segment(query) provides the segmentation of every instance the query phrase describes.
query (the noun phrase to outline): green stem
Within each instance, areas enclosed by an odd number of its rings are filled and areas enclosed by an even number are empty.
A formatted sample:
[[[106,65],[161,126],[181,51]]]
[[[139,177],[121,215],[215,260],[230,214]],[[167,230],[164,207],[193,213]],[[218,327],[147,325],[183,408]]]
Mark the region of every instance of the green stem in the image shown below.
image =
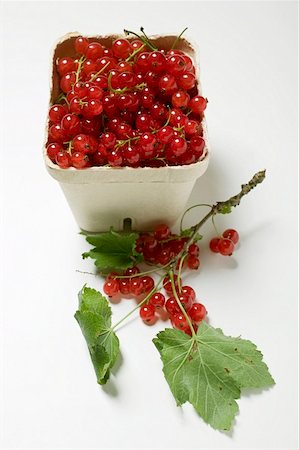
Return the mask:
[[[215,218],[216,217],[212,216],[212,223],[214,227],[216,233],[219,238],[220,236],[220,234],[216,226],[215,222]]]
[[[174,278],[174,274],[172,270],[170,270],[168,274],[171,282],[173,294],[183,314],[186,319],[189,326],[191,330],[192,336],[194,338],[196,338],[196,334],[193,326],[191,321],[182,304],[179,299],[175,285]]]
[[[178,284],[179,292],[183,291],[182,290],[181,277],[182,270],[185,260],[187,256],[187,253],[185,253],[185,255],[184,253],[180,259],[180,261],[178,271],[178,275],[177,273],[178,279]]]
[[[183,231],[183,221],[187,213],[191,210],[197,207],[205,206],[208,207],[212,208],[212,205],[208,204],[196,204],[198,205],[194,205],[188,208],[184,213],[181,219],[180,224],[180,233],[184,232]]]
[[[84,57],[86,56],[81,56],[80,60],[79,58],[78,67],[76,73],[76,84],[79,80],[79,78],[82,65],[86,58]]]
[[[135,307],[127,314],[115,324],[111,327],[111,330],[113,330],[129,317],[132,314],[147,302],[150,297],[156,292],[157,292],[162,281],[164,277],[164,274],[159,280],[154,287],[139,304]]]
[[[154,273],[167,268],[169,267],[169,264],[166,264],[166,265],[159,267],[155,266],[155,269],[153,269],[130,275],[115,275],[114,278],[123,279],[137,277],[143,276],[149,274]]]
[[[136,33],[129,30],[124,29],[124,33],[127,35],[131,34],[135,36],[139,39],[147,46],[152,50],[155,51],[159,49],[156,47],[147,40],[141,36],[137,34]]]
[[[97,73],[92,76],[90,80],[91,82],[95,80],[93,79],[95,79],[109,66],[110,62],[109,60]]]
[[[129,55],[125,61],[128,62],[135,57],[135,55],[142,51],[146,46],[146,44],[143,44],[142,46],[135,50]]]
[[[172,46],[170,50],[174,49],[182,35],[183,35],[188,28],[187,26],[180,34],[180,35],[176,37],[175,41],[174,41]]]
[[[241,185],[241,191],[236,195],[223,202],[218,202],[212,206],[210,211],[204,216],[202,220],[195,225],[191,227],[192,233],[188,240],[186,242],[182,250],[170,263],[172,267],[175,267],[176,262],[186,251],[189,246],[195,238],[199,230],[209,219],[217,214],[226,214],[231,212],[231,208],[239,205],[242,198],[246,195],[259,184],[263,182],[265,178],[265,170],[256,173],[248,183]]]
[[[139,140],[140,138],[140,136],[134,136],[136,137],[129,138],[126,140],[121,140],[117,142],[116,146],[117,148],[121,147],[126,144],[132,142],[130,141]]]

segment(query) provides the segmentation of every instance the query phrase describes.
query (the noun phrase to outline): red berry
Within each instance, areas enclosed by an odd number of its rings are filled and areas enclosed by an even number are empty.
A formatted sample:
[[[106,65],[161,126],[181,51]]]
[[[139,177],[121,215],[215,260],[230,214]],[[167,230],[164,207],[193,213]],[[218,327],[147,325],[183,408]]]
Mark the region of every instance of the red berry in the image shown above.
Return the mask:
[[[104,53],[104,50],[101,44],[97,42],[92,42],[90,43],[89,43],[85,51],[85,55],[87,59],[96,60],[102,57]]]
[[[73,154],[72,152],[71,160],[72,166],[78,169],[80,169],[85,168],[88,164],[88,157],[82,152],[74,152]]]
[[[67,114],[62,118],[61,125],[61,126],[65,132],[69,137],[72,137],[76,135],[80,132],[81,126],[80,120],[77,115],[73,114]]]
[[[142,41],[138,39],[134,39],[136,40],[131,41],[131,46],[133,50],[136,50],[140,48],[144,45]]]
[[[84,115],[84,117],[91,118],[102,113],[103,109],[103,105],[101,101],[96,99],[89,99],[84,105],[82,111],[82,115]]]
[[[162,248],[157,254],[157,258],[156,256],[157,263],[163,266],[169,263],[171,259],[171,254],[169,249],[167,248]]]
[[[104,293],[110,297],[114,296],[119,293],[119,282],[117,279],[109,278],[110,279],[106,280],[103,286],[103,289]]]
[[[150,70],[151,70],[156,73],[159,73],[164,71],[166,67],[166,59],[163,53],[159,51],[154,51],[149,54],[148,59],[147,59]]]
[[[190,309],[192,305],[192,301],[190,297],[186,294],[184,293],[180,293],[182,294],[178,294],[178,299],[179,297],[180,302],[186,311]]]
[[[61,80],[60,81],[60,87],[62,91],[66,93],[72,89],[72,87],[76,81],[76,74],[75,72],[71,72],[62,76]]]
[[[178,76],[183,74],[186,69],[186,65],[184,60],[182,56],[177,54],[172,54],[174,55],[169,55],[167,59],[167,71],[171,74],[177,77]]]
[[[136,72],[140,72],[140,73],[144,74],[149,71],[149,66],[148,62],[149,52],[141,52],[143,53],[139,53],[135,61],[135,68]]]
[[[133,266],[133,267],[126,269],[126,271],[124,273],[125,276],[130,276],[135,275],[139,273],[140,273],[140,271],[138,267],[137,266]]]
[[[62,151],[57,153],[55,160],[57,164],[60,168],[67,168],[71,166],[71,158],[69,154],[66,152]]]
[[[206,309],[203,304],[198,303],[194,303],[191,308],[188,312],[188,314],[192,321],[197,322],[197,323],[204,319],[206,317],[207,313]]]
[[[213,238],[210,242],[209,246],[212,252],[217,253],[219,253],[219,247],[218,247],[220,240],[219,238]]]
[[[191,99],[188,105],[188,106],[194,114],[202,114],[206,108],[207,104],[207,99],[198,95]]]
[[[198,257],[192,255],[188,255],[187,260],[187,264],[188,268],[194,270],[198,269],[200,262]]]
[[[67,135],[66,130],[63,129],[60,124],[54,124],[56,125],[52,125],[49,130],[49,138],[53,140],[55,142],[61,143],[67,140]]]
[[[148,304],[141,307],[139,312],[140,314],[141,319],[145,322],[151,322],[155,317],[155,309],[153,305],[149,304]]]
[[[66,115],[68,111],[66,105],[56,104],[52,105],[52,106],[49,111],[49,118],[51,122],[56,123],[60,123],[61,119]]]
[[[122,153],[120,150],[112,150],[111,152],[107,154],[107,156],[108,162],[110,166],[115,167],[121,166],[123,162],[123,158]]]
[[[58,153],[63,151],[63,146],[59,143],[52,143],[47,146],[47,154],[50,159],[54,162],[55,162],[56,157]]]
[[[172,101],[172,106],[175,108],[183,108],[187,106],[190,99],[190,97],[188,93],[180,90],[180,91],[175,92],[172,96],[171,103]]]
[[[120,291],[122,294],[127,295],[131,293],[131,288],[130,279],[119,279],[119,287]]]
[[[233,253],[234,249],[234,243],[229,239],[220,239],[218,244],[218,248],[220,253],[225,256],[229,256]]]
[[[95,153],[98,149],[98,142],[96,138],[90,135],[84,134],[77,134],[73,139],[73,146],[74,150],[78,152],[82,152],[86,154],[90,154]]]
[[[239,235],[237,231],[233,229],[228,229],[224,231],[222,235],[223,237],[224,238],[229,239],[235,244],[237,244],[239,240]]]
[[[166,292],[168,293],[172,293],[172,284],[170,279],[168,275],[164,277],[163,282],[163,286]],[[175,273],[174,278],[174,284],[177,289],[178,286],[178,277]]]
[[[112,43],[112,47],[111,48],[113,53],[116,58],[126,59],[130,54],[132,52],[132,48],[130,42],[125,39],[117,39]]]
[[[187,120],[185,124],[184,130],[187,137],[192,137],[195,135],[202,135],[203,131],[201,123],[195,120],[189,119],[191,120]]]
[[[166,224],[158,224],[154,229],[154,236],[158,241],[162,240],[166,240],[170,235],[171,232],[169,228]]]
[[[161,308],[163,307],[165,303],[165,299],[164,295],[159,292],[158,292],[154,294],[149,298],[149,304],[150,304],[156,308]]]
[[[142,294],[143,292],[143,284],[141,280],[141,278],[137,277],[133,277],[130,281],[130,289],[132,294],[136,296],[138,296]]]
[[[89,42],[87,38],[80,36],[76,38],[74,46],[75,47],[75,51],[80,54],[85,54],[85,52],[88,46]]]
[[[133,147],[129,146],[125,148],[123,152],[124,156],[125,159],[128,164],[133,166],[139,163],[140,159],[141,159],[140,152],[138,148],[139,147]]]
[[[114,148],[117,139],[116,138],[115,134],[112,132],[105,132],[107,133],[103,133],[100,138],[100,142],[108,149],[110,149]]]
[[[175,298],[173,297],[171,297],[166,300],[165,307],[167,311],[170,315],[173,315],[177,313],[181,312],[180,308]]]
[[[177,313],[171,317],[171,320],[173,327],[177,329],[182,331],[186,331],[189,327],[188,322],[185,316],[180,312],[178,313]]]
[[[195,300],[196,296],[195,292],[192,287],[188,286],[182,286],[182,293],[183,293],[189,297],[192,303]]]
[[[174,137],[174,130],[170,126],[166,126],[162,128],[157,132],[157,140],[163,144],[168,144],[171,142]]]
[[[200,136],[196,135],[197,136],[194,136],[190,139],[189,146],[192,151],[196,153],[196,155],[200,157],[203,153],[204,147],[205,147],[205,143],[204,139]]]
[[[197,257],[199,254],[199,249],[198,245],[194,244],[192,244],[188,247],[188,251],[189,255],[192,255]]]
[[[91,155],[91,160],[93,165],[98,166],[102,166],[107,164],[108,163],[107,158],[107,151],[105,147],[101,144],[99,144],[97,149],[96,152]]]
[[[59,74],[61,77],[67,74],[76,70],[76,66],[74,61],[72,58],[68,57],[59,58],[59,59],[57,63],[57,70]]]
[[[184,74],[177,78],[177,84],[179,87],[180,88],[184,90],[189,90],[193,88],[195,86],[196,82],[196,78],[194,74],[190,72],[188,72]]]
[[[143,293],[147,294],[148,293],[153,289],[155,284],[153,278],[152,278],[149,276],[144,276],[140,278],[143,286]]]
[[[171,96],[177,89],[177,85],[176,80],[174,76],[169,74],[165,74],[160,78],[159,83],[159,88],[162,94],[169,96]]]
[[[170,154],[175,155],[173,156],[178,157],[185,153],[187,149],[187,143],[185,139],[181,137],[176,137],[170,142],[169,147]]]

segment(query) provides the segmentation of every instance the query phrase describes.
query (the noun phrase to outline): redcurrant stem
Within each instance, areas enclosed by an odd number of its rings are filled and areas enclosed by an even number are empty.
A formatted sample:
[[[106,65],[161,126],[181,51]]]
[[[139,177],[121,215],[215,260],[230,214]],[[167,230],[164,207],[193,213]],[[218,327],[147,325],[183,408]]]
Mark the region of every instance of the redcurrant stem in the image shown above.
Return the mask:
[[[155,266],[155,269],[153,269],[130,275],[115,275],[114,278],[122,279],[129,278],[138,277],[143,276],[148,274],[157,272],[160,270],[161,270],[165,269],[169,267],[169,264],[166,264],[166,265],[159,267]]]
[[[85,56],[81,56],[80,60],[79,58],[78,67],[76,73],[76,84],[79,80],[79,77],[82,65],[85,59],[86,59]]]
[[[142,306],[146,303],[153,294],[158,291],[160,284],[161,284],[164,277],[164,276],[165,275],[161,276],[159,280],[154,287],[146,296],[142,301],[127,314],[115,324],[112,326],[110,330],[113,330],[129,317],[132,314]]]
[[[212,223],[213,225],[217,236],[220,237],[220,234],[216,226],[215,222],[215,218],[216,217],[212,216]]]
[[[193,338],[196,337],[196,334],[191,321],[182,304],[179,299],[176,288],[174,280],[174,274],[172,270],[170,270],[168,274],[171,282],[172,290],[174,296],[183,314],[186,319],[191,330],[192,336]]]
[[[125,61],[128,62],[135,57],[135,55],[142,51],[146,46],[146,44],[143,44],[142,46],[132,52]]]
[[[93,79],[95,79],[109,66],[110,62],[109,60],[107,64],[106,62],[106,66],[105,64],[97,73],[93,75],[90,79],[91,82],[95,80]]]
[[[84,271],[78,270],[77,268],[76,272],[84,274],[89,274],[90,275],[97,276],[97,274]]]
[[[188,28],[187,26],[180,34],[181,35],[178,35],[173,43],[173,44],[170,50],[174,49],[176,46],[178,42],[181,37],[185,32]]]
[[[124,29],[124,33],[127,35],[131,34],[137,37],[138,38],[147,46],[152,50],[155,51],[159,49],[156,47],[147,40],[141,36],[137,34],[134,32]]]
[[[129,138],[126,140],[121,140],[117,142],[116,146],[117,148],[122,146],[128,143],[129,143],[134,140],[139,140],[140,138],[140,136],[134,136],[136,137]]]
[[[201,207],[203,206],[212,208],[212,205],[208,204],[196,204],[198,205],[194,205],[188,208],[184,213],[181,219],[180,224],[180,233],[184,232],[183,231],[183,221],[187,213],[191,210],[197,207]]]
[[[187,256],[187,253],[183,254],[180,260],[178,271],[178,283],[177,281],[178,285],[179,291],[180,292],[182,291],[181,276],[182,270],[184,263],[185,260]]]
[[[140,30],[144,36],[148,43],[149,41],[150,43],[150,40],[148,36],[146,34],[144,30],[144,27],[140,27]]]
[[[195,225],[191,227],[192,233],[191,235],[184,245],[182,250],[170,264],[174,268],[178,259],[182,257],[191,243],[193,242],[199,230],[209,219],[217,214],[226,214],[231,212],[231,208],[239,205],[242,198],[246,195],[259,184],[263,182],[265,178],[265,170],[256,173],[248,183],[241,185],[241,191],[236,195],[232,197],[225,201],[215,203],[211,208],[211,210],[204,216],[202,220]]]
[[[72,141],[69,141],[68,145],[67,154],[68,152],[71,156],[72,152],[71,153],[72,145]]]
[[[67,104],[69,107],[69,103],[66,96],[65,97],[64,93],[61,93],[58,97],[56,101],[56,103],[60,103],[63,99]]]

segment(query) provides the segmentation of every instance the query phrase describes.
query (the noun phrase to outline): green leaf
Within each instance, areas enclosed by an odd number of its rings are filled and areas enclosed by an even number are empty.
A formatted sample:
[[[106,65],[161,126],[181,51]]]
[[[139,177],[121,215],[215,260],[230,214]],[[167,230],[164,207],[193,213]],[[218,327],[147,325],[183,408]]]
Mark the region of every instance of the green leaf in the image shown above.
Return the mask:
[[[85,235],[88,242],[95,247],[88,252],[83,253],[82,257],[85,258],[89,257],[95,260],[95,264],[100,271],[119,271],[124,270],[137,264],[143,260],[143,256],[136,252],[135,248],[137,239],[139,235],[137,233],[121,234],[111,230],[109,232],[90,235],[89,234]]]
[[[108,381],[111,369],[114,365],[119,354],[119,340],[111,328],[111,310],[106,298],[97,291],[87,287],[85,285],[78,295],[79,301],[79,308],[75,315],[75,317],[80,326],[86,341],[94,367],[99,384],[104,384]]]
[[[181,405],[186,402],[190,402],[203,419],[214,428],[221,430],[230,430],[239,406],[235,400],[240,397],[241,388],[263,388],[273,385],[274,381],[271,376],[266,365],[262,360],[262,354],[251,341],[225,336],[221,330],[213,328],[204,321],[199,326],[196,337],[192,338],[181,331],[170,329],[160,332],[153,341],[161,356],[163,364],[163,372],[178,405]]]

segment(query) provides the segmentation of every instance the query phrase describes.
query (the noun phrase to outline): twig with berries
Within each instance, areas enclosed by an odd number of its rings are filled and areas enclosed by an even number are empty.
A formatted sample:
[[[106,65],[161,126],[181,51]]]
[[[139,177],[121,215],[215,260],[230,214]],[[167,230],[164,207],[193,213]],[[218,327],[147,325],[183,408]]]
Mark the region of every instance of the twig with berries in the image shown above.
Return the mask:
[[[262,355],[253,343],[247,340],[225,336],[219,328],[215,329],[206,322],[207,311],[204,305],[196,301],[196,294],[191,286],[182,286],[182,271],[185,264],[191,269],[197,269],[199,265],[199,249],[197,242],[201,237],[198,232],[206,221],[218,214],[226,214],[231,212],[232,208],[240,204],[241,199],[265,179],[265,171],[260,171],[246,184],[242,185],[240,193],[226,200],[208,206],[211,210],[195,225],[187,229],[182,229],[179,235],[171,232],[167,225],[163,224],[156,227],[152,233],[128,233],[122,234],[112,231],[95,235],[86,235],[86,240],[96,247],[82,255],[93,258],[99,271],[107,274],[103,289],[105,294],[110,298],[117,296],[126,297],[134,295],[139,303],[113,326],[111,322],[111,310],[106,299],[98,292],[85,286],[79,294],[79,308],[75,316],[85,336],[99,384],[105,384],[109,378],[110,372],[119,354],[119,341],[114,331],[138,309],[141,319],[148,324],[153,324],[159,315],[164,320],[169,318],[173,327],[160,332],[153,340],[160,354],[163,365],[163,372],[178,405],[189,401],[204,420],[216,429],[227,430],[231,428],[238,407],[236,400],[240,395],[242,388],[261,388],[273,385],[274,381],[262,359]],[[217,243],[211,241],[210,248],[224,255],[230,255],[239,239],[238,233],[231,229],[225,231]],[[138,266],[142,262],[148,264],[148,268],[142,272]],[[155,272],[160,276],[156,284],[152,276]]]

